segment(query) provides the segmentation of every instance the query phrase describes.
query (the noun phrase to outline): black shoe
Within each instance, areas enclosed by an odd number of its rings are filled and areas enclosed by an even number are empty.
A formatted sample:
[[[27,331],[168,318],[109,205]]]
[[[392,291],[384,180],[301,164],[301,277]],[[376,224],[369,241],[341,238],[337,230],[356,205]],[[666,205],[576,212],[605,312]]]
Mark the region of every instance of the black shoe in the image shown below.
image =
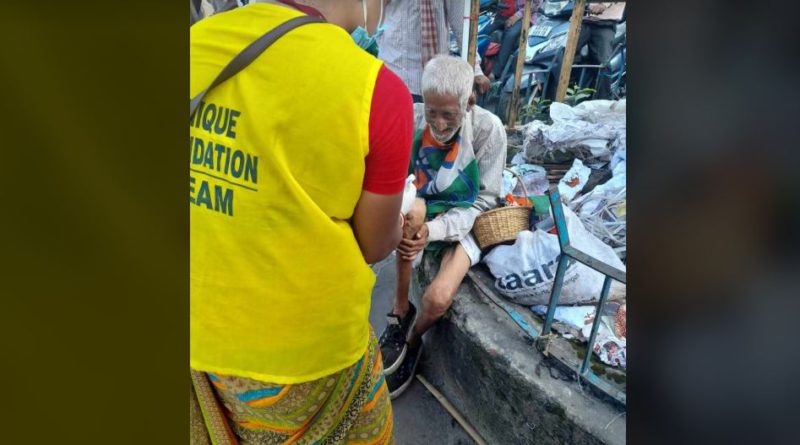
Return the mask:
[[[404,392],[412,382],[422,350],[422,343],[415,348],[409,348],[405,358],[394,373],[386,377],[386,381],[390,394],[390,399],[394,399]]]
[[[409,309],[405,317],[401,319],[397,314],[387,314],[388,323],[386,328],[379,338],[379,342],[382,358],[384,370],[384,375],[389,375],[395,371],[406,355],[406,338],[416,316],[416,309],[413,304],[409,302]]]

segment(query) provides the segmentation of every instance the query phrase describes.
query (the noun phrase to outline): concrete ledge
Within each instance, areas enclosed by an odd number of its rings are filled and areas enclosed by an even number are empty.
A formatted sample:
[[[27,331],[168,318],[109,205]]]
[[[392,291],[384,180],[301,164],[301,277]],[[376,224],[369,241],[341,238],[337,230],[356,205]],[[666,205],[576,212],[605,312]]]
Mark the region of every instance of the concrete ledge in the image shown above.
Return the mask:
[[[419,370],[472,424],[489,444],[535,443],[540,444],[625,444],[626,422],[624,411],[618,407],[600,400],[573,380],[568,379],[553,363],[542,355],[502,310],[484,300],[467,276],[461,285],[451,309],[425,336],[425,349]],[[430,282],[439,266],[426,257],[412,277],[411,298],[418,305],[425,285]]]

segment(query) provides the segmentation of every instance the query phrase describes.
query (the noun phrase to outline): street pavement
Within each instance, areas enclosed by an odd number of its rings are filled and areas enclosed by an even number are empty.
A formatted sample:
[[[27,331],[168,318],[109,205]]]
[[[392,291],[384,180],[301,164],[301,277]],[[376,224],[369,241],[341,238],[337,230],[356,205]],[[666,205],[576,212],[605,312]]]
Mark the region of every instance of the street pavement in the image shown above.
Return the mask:
[[[398,445],[471,445],[475,443],[456,421],[427,390],[416,378],[407,390],[392,402],[394,417],[395,438]],[[396,283],[396,269],[394,257],[390,257],[373,267],[378,273],[372,296],[372,305],[370,313],[370,321],[378,337],[386,325],[386,314],[391,311]]]

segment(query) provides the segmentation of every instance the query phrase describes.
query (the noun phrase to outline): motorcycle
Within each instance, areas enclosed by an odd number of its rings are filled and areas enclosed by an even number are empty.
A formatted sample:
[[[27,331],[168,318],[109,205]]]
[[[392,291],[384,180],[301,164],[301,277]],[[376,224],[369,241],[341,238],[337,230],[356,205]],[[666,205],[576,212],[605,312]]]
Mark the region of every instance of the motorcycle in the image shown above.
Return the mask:
[[[617,33],[613,42],[614,50],[607,64],[608,68],[608,75],[610,78],[610,89],[613,99],[620,99],[626,97],[626,58],[627,54],[626,41],[626,21],[617,25]],[[605,73],[600,74],[605,76]]]
[[[538,98],[540,107],[544,99],[554,100],[567,39],[574,1],[544,0],[537,16],[536,24],[529,29],[520,84],[520,104],[529,106]],[[605,68],[598,75],[610,77],[612,96],[617,99],[625,96],[626,47],[625,43],[626,33],[625,21],[617,25],[612,54]],[[505,123],[514,83],[514,73],[518,51],[514,51],[504,69],[499,81],[502,86],[495,111]],[[578,88],[595,87],[588,82],[588,71],[599,67],[583,63],[588,59],[588,46],[578,49],[570,79],[577,79]]]
[[[493,43],[497,43],[501,38],[500,30],[490,34],[487,31],[494,22],[498,10],[505,6],[498,6],[498,0],[481,0],[480,5],[480,10],[478,18],[477,37],[476,51],[482,60],[482,68],[485,73],[486,58],[492,56],[497,53],[498,49],[494,49]],[[449,49],[451,55],[460,56],[461,52],[461,43],[455,39],[455,34],[451,31],[449,34]]]
[[[480,11],[478,19],[476,50],[481,60],[481,71],[487,76],[491,73],[495,59],[499,52],[503,34],[503,30],[499,29],[492,32],[489,32],[496,19],[498,12],[506,8],[510,7],[507,0],[481,0],[480,5]],[[461,42],[457,42],[452,31],[449,34],[449,47],[451,55],[460,56],[461,48],[460,49]],[[478,104],[484,106],[487,102],[486,98],[487,94],[478,96]]]

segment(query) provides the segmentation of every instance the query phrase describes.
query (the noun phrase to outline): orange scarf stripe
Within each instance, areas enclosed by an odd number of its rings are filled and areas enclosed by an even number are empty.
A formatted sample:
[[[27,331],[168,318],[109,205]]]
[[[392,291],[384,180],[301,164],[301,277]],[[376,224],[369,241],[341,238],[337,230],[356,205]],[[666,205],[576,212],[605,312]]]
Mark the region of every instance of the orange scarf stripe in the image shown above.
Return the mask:
[[[445,162],[455,162],[456,159],[458,154],[458,144],[453,144],[452,148],[447,154],[445,157]]]

